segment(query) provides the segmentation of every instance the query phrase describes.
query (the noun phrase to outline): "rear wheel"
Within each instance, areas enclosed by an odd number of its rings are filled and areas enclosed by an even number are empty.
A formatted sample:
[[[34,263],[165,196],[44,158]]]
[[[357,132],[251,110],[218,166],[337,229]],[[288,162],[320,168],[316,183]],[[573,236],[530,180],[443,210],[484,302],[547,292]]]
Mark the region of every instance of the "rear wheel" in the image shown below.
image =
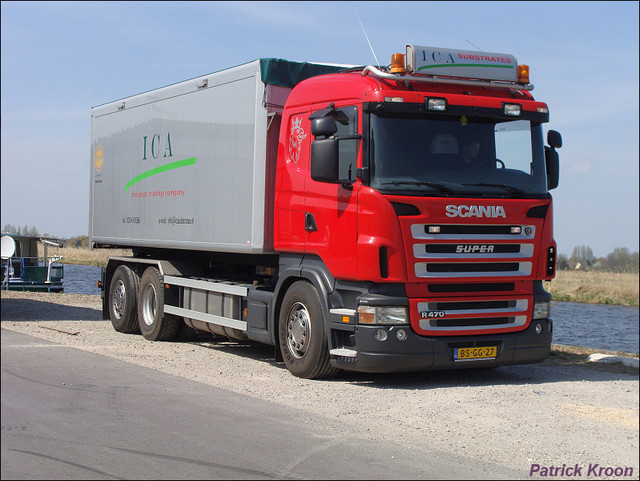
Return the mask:
[[[164,341],[174,339],[181,321],[177,317],[164,314],[164,288],[160,273],[155,267],[149,267],[144,272],[140,281],[140,289],[138,301],[138,314],[140,330],[142,334],[146,339],[156,341]]]
[[[140,282],[140,279],[136,272],[127,266],[121,265],[115,271],[111,281],[109,292],[109,316],[114,329],[119,332],[126,333],[139,333],[140,331],[138,320],[137,305],[137,299]]]
[[[297,281],[286,291],[281,308],[279,323],[279,339],[280,349],[287,369],[295,376],[310,379],[333,377],[339,370],[330,365],[330,359],[325,331],[325,322],[322,307],[319,296],[315,288],[309,283],[305,281]]]

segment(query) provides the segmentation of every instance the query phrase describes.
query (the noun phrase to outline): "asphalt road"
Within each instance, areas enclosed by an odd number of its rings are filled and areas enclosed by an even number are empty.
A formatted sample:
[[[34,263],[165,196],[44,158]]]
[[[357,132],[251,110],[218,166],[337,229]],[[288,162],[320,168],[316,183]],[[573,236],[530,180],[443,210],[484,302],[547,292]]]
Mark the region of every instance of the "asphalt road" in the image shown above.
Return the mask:
[[[1,479],[12,479],[502,479],[527,478],[529,473],[447,452],[425,448],[420,451],[390,443],[367,440],[356,432],[348,436],[326,427],[328,423],[313,418],[308,413],[140,366],[3,329],[1,337]]]

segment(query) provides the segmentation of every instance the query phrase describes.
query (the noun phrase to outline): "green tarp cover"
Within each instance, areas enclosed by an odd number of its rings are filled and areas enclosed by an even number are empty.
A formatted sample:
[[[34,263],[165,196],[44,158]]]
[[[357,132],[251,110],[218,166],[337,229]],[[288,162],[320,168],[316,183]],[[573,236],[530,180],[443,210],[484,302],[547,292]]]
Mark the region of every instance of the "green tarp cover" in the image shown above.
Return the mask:
[[[347,68],[343,66],[328,65],[304,62],[294,62],[282,59],[270,58],[262,58],[260,61],[261,78],[264,83],[274,85],[291,88],[300,82],[308,78],[319,75],[333,73]]]

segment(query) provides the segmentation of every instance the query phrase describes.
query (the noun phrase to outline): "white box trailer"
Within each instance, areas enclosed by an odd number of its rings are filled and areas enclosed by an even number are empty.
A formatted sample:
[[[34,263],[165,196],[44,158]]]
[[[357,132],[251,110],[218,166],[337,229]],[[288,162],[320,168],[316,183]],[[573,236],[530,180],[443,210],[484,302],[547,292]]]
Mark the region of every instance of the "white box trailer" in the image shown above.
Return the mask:
[[[292,62],[278,59],[259,59],[249,63],[95,107],[91,110],[91,146],[90,211],[89,229],[90,245],[154,248],[258,254],[272,252],[272,206],[279,123],[272,121],[282,109],[291,87],[305,78],[322,73],[336,72],[339,66]]]

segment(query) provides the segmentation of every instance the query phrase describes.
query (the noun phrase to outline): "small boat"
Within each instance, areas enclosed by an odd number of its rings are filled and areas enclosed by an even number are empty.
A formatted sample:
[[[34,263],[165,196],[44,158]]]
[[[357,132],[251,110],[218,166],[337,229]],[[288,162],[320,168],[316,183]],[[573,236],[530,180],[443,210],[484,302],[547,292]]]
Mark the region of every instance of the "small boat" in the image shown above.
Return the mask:
[[[8,233],[2,233],[1,242],[1,250],[2,266],[1,289],[6,290],[52,292],[63,292],[63,266],[60,262],[62,255],[48,255],[48,251],[52,248],[60,248],[62,244],[53,239],[40,236],[32,236]],[[39,248],[41,244],[43,256],[39,256]]]

